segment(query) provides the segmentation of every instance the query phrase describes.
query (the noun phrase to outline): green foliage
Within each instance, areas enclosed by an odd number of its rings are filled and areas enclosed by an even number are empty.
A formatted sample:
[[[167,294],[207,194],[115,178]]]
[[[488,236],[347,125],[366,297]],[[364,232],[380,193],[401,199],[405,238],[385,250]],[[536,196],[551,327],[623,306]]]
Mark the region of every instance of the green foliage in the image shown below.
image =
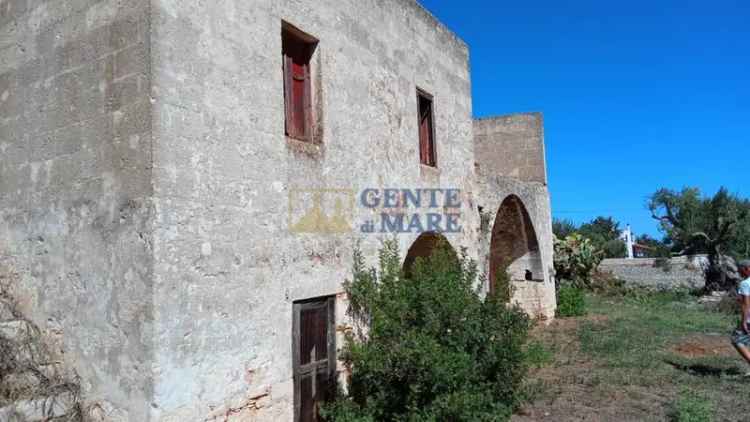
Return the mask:
[[[554,218],[552,222],[552,229],[553,233],[557,238],[562,239],[578,231],[577,225],[572,221],[568,219],[560,219]]]
[[[519,401],[527,364],[524,348],[530,324],[528,316],[516,307],[509,307],[495,296],[481,297],[476,288],[476,267],[462,251],[457,263],[445,245],[440,245],[430,258],[416,260],[408,280],[401,272],[399,255],[396,243],[388,240],[380,251],[379,269],[366,268],[361,253],[355,252],[353,281],[344,284],[350,300],[349,313],[357,328],[347,336],[342,356],[351,373],[348,384],[348,395],[341,394],[322,412],[329,421],[506,421]]]
[[[643,246],[647,248],[645,256],[651,258],[667,258],[671,256],[671,249],[670,245],[663,241],[654,238],[647,234],[642,234],[635,239],[636,243]]]
[[[559,239],[564,239],[573,234],[578,234],[588,239],[592,244],[595,249],[601,251],[603,258],[621,258],[627,256],[626,245],[620,238],[621,231],[619,222],[615,221],[612,217],[603,217],[601,216],[581,225],[580,227],[570,220],[562,219],[564,220],[553,219],[553,233]]]
[[[586,304],[584,291],[582,289],[571,286],[564,286],[559,289],[558,293],[557,316],[562,317],[567,317],[582,316],[586,315]]]
[[[577,232],[583,236],[589,239],[597,250],[603,251],[603,258],[621,258],[626,256],[626,244],[619,238],[621,230],[618,222],[611,217],[602,217],[600,216],[589,222],[581,225]]]
[[[602,252],[603,258],[623,258],[627,256],[627,247],[625,242],[619,239],[613,239],[605,242],[599,247]]]
[[[674,422],[709,422],[713,421],[713,416],[715,412],[714,405],[705,397],[691,390],[683,390],[675,402],[670,416]]]
[[[735,258],[746,257],[750,251],[750,201],[729,193],[725,188],[721,188],[713,197],[703,197],[698,188],[685,188],[680,192],[664,189],[657,190],[651,197],[648,205],[653,217],[659,221],[661,229],[672,243],[674,253],[681,254],[708,253],[711,266],[707,272],[706,290],[727,290],[733,287],[740,277],[732,266],[727,264],[727,256]]]
[[[564,239],[555,239],[554,250],[554,265],[556,273],[558,279],[571,281],[578,287],[590,287],[593,273],[596,269],[601,261],[601,253],[597,251],[590,240],[576,233],[568,236]]]
[[[725,188],[721,188],[713,197],[704,197],[698,188],[685,188],[679,192],[662,188],[655,192],[649,199],[648,207],[660,224],[660,228],[671,242],[675,253],[690,253],[727,254],[736,258],[750,255],[750,201],[729,193]]]
[[[530,341],[526,347],[526,362],[531,367],[540,368],[552,362],[554,358],[554,353],[541,342],[537,341]]]
[[[513,287],[511,281],[511,277],[507,270],[507,266],[501,264],[502,271],[498,271],[495,276],[494,285],[492,290],[495,296],[497,301],[501,303],[510,303],[512,297],[513,291]]]

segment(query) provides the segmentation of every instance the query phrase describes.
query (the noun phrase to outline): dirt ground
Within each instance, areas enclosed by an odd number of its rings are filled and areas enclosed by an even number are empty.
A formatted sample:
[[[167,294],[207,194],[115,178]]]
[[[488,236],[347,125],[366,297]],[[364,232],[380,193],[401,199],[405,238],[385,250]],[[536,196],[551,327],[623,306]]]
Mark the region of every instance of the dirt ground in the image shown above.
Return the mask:
[[[522,407],[511,419],[515,422],[538,421],[675,421],[693,420],[679,415],[678,398],[687,391],[696,391],[704,396],[715,421],[750,421],[750,408],[746,403],[750,397],[750,381],[741,376],[749,367],[741,361],[729,341],[724,318],[704,315],[691,307],[689,321],[680,326],[680,304],[649,306],[640,311],[637,304],[620,309],[611,302],[595,299],[594,311],[619,309],[607,314],[593,313],[585,317],[558,319],[546,327],[536,329],[531,337],[552,351],[552,360],[540,368],[531,369],[528,387],[535,393],[533,401]]]
[[[693,358],[720,357],[734,358],[737,354],[737,352],[730,343],[725,336],[709,335],[696,334],[685,338],[679,343],[671,347],[671,351],[675,354],[683,357],[693,359]]]

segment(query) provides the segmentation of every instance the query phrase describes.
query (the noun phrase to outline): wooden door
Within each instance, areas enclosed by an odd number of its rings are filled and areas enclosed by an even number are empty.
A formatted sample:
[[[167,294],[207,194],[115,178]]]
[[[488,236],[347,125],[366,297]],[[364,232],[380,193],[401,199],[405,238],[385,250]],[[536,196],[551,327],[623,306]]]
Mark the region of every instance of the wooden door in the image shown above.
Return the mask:
[[[333,398],[335,391],[335,297],[327,297],[294,303],[293,351],[294,369],[295,407],[295,421],[302,422],[313,422],[319,420],[318,411],[321,403]]]

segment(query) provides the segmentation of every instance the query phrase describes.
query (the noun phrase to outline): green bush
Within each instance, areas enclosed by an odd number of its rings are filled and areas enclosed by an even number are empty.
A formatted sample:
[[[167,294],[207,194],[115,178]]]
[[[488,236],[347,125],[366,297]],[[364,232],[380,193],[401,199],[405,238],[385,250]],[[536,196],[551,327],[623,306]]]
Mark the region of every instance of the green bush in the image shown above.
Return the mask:
[[[623,258],[627,256],[627,247],[626,243],[619,239],[613,239],[605,242],[599,246],[603,254],[603,258]]]
[[[512,296],[514,292],[514,288],[511,282],[511,277],[507,270],[507,265],[502,265],[499,267],[503,270],[497,271],[492,291],[498,301],[502,303],[510,303]]]
[[[680,394],[673,406],[671,418],[674,422],[709,422],[713,421],[713,415],[715,411],[713,404],[706,398],[690,390],[683,390]]]
[[[585,295],[582,289],[572,286],[564,286],[559,289],[558,294],[557,315],[560,317],[569,317],[586,315],[586,308]]]
[[[554,353],[542,343],[538,341],[532,341],[527,344],[526,351],[526,360],[529,366],[535,368],[540,368],[550,363],[554,360]]]
[[[324,407],[322,416],[331,421],[507,421],[521,398],[521,385],[527,371],[526,357],[524,348],[530,324],[528,316],[516,307],[510,307],[493,296],[481,297],[477,289],[475,264],[468,260],[464,250],[457,262],[443,245],[428,259],[417,259],[407,280],[403,275],[396,243],[388,241],[381,250],[379,268],[366,269],[360,252],[355,252],[353,281],[344,284],[350,300],[348,313],[356,327],[348,336],[341,357],[351,372],[348,382],[347,394],[340,393],[334,402]]]

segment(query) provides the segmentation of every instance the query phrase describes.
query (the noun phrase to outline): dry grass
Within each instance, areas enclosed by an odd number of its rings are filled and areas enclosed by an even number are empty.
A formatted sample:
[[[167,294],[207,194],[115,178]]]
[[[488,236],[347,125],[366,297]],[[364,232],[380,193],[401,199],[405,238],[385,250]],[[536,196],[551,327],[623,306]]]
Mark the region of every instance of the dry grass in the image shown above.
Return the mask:
[[[80,406],[78,382],[62,373],[48,346],[40,329],[32,322],[24,318],[17,308],[13,293],[18,281],[18,275],[6,266],[0,266],[0,299],[10,306],[10,311],[16,321],[23,321],[22,334],[11,339],[0,334],[0,408],[21,400],[45,400],[44,408],[52,406],[56,396],[66,393],[73,397],[73,411],[55,421],[68,422],[83,421]]]
[[[685,415],[703,415],[705,409],[711,409],[715,421],[747,421],[750,414],[750,404],[747,400],[750,386],[741,376],[749,368],[730,346],[728,335],[736,322],[736,316],[707,310],[688,294],[648,293],[643,295],[610,297],[598,295],[587,296],[590,313],[587,317],[561,319],[535,333],[536,339],[554,354],[553,363],[533,372],[529,383],[543,386],[533,401],[513,417],[513,421],[673,421],[688,420]],[[701,397],[700,407],[687,406],[685,397]]]

